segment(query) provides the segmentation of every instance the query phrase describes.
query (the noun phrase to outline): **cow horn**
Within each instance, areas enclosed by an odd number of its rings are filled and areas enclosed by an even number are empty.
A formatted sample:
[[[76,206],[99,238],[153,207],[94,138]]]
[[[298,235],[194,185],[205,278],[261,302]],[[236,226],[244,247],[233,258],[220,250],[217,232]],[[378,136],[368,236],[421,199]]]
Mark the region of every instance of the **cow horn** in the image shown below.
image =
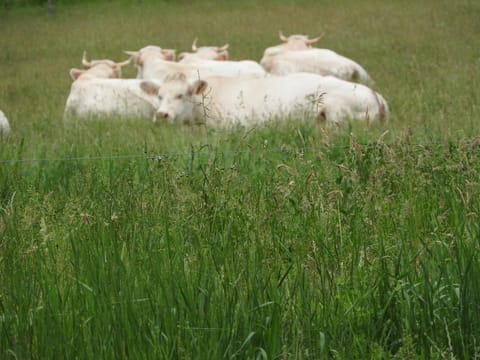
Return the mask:
[[[126,65],[130,64],[130,63],[132,59],[131,57],[127,60],[122,62],[116,63],[117,66],[122,67]]]
[[[280,39],[284,42],[288,42],[288,37],[287,37],[283,34],[281,30],[279,30],[279,35]]]
[[[218,48],[217,52],[227,51],[226,50],[228,49],[229,45],[228,43],[223,46]]]
[[[124,53],[133,57],[138,56],[139,52],[137,51],[123,51]]]
[[[193,52],[197,52],[198,49],[196,44],[198,39],[196,38],[195,38],[192,44],[192,50]]]
[[[306,40],[305,42],[307,45],[311,45],[317,42],[322,39],[325,34],[326,33],[322,33],[321,35],[315,38]]]
[[[90,68],[92,65],[92,63],[87,61],[86,58],[86,51],[84,51],[83,54],[82,59],[82,63],[85,67]]]

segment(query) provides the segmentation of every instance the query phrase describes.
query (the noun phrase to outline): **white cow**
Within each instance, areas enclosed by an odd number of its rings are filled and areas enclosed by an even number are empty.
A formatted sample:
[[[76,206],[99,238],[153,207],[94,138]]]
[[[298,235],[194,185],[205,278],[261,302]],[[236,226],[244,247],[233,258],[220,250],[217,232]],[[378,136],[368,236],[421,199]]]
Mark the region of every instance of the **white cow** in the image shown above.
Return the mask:
[[[149,45],[137,51],[123,51],[127,54],[131,56],[137,69],[137,79],[141,79],[144,78],[145,67],[147,68],[146,72],[146,76],[149,76],[149,72],[157,66],[154,65],[158,62],[169,61],[175,61],[176,51],[175,49],[163,49],[160,47],[153,45]]]
[[[154,111],[159,105],[159,101],[157,96],[152,96],[141,89],[142,80],[132,79],[93,79],[89,81],[76,81],[72,83],[70,93],[67,99],[64,114],[64,119],[67,120],[74,118],[96,118],[109,117],[132,118],[150,118],[154,115]]]
[[[87,69],[85,70],[73,68],[70,71],[70,75],[73,80],[86,80],[96,78],[121,78],[121,68],[126,65],[130,64],[130,59],[123,62],[118,63],[111,60],[106,59],[87,61],[86,56],[86,51],[84,51],[82,59],[82,63]]]
[[[309,72],[322,75],[331,75],[341,79],[366,85],[371,87],[374,82],[364,68],[354,61],[331,50],[325,49],[312,48],[304,50],[271,52],[263,57],[260,63],[268,72],[273,74],[282,75],[298,72]]]
[[[200,59],[190,60],[186,63],[179,63],[155,59],[145,59],[139,69],[139,77],[143,79],[153,79],[163,81],[168,75],[180,72],[184,73],[190,79],[196,79],[214,75],[235,77],[238,76],[265,76],[266,72],[260,64],[254,61],[249,60],[235,61],[221,61]]]
[[[7,118],[4,113],[0,110],[0,136],[8,136],[10,132],[10,127],[9,122]]]
[[[192,59],[196,59],[217,60],[221,61],[228,60],[229,56],[228,51],[229,44],[226,44],[221,47],[211,46],[207,46],[197,47],[196,43],[198,39],[195,39],[192,45],[192,53],[187,52],[183,52],[179,54],[178,59],[181,62],[186,62]]]
[[[280,52],[287,51],[305,50],[312,48],[312,45],[322,39],[324,35],[323,32],[320,36],[310,39],[307,35],[295,34],[286,36],[279,30],[279,36],[283,43],[279,45],[268,47],[264,52],[264,56],[269,55],[276,54]]]
[[[323,121],[338,122],[349,120],[361,120],[369,122],[388,119],[388,105],[383,97],[366,86],[345,81],[329,76],[323,76],[307,73],[299,73],[282,76],[273,76],[258,78],[211,77],[204,80],[189,81],[184,74],[179,73],[167,77],[162,85],[146,81],[141,86],[149,94],[158,96],[160,104],[155,113],[156,121],[176,122],[188,124],[205,123],[214,126],[227,127],[237,125],[247,126],[278,118],[295,118],[314,117]]]

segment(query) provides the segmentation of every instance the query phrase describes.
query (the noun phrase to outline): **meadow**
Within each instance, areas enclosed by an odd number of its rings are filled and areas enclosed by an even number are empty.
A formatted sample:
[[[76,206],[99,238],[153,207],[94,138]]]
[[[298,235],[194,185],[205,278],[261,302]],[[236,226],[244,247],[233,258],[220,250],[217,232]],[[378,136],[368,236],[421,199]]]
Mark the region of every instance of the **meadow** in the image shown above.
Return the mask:
[[[5,359],[467,359],[480,359],[480,20],[479,1],[410,0],[192,1],[126,1],[57,2],[52,16],[45,6],[0,6],[0,108],[10,118],[11,137],[0,140],[0,358]],[[70,87],[69,68],[80,67],[83,50],[92,58],[127,59],[122,50],[136,50],[150,44],[187,51],[197,36],[199,45],[230,45],[230,58],[260,60],[264,49],[279,42],[277,32],[326,35],[317,46],[329,48],[360,62],[375,80],[375,87],[389,102],[392,120],[384,125],[346,124],[339,129],[324,128],[312,119],[292,119],[287,122],[231,131],[152,123],[151,119],[88,121],[65,125],[61,116]],[[124,77],[135,77],[133,65],[123,71]]]

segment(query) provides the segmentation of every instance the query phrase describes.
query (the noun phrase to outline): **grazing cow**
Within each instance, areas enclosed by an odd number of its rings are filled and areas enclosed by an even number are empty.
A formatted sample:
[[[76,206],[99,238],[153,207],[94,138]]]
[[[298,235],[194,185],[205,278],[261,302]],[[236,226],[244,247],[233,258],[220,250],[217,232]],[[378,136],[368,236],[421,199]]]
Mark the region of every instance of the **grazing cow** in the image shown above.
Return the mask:
[[[68,120],[72,118],[96,118],[109,117],[132,118],[150,118],[154,115],[154,111],[159,105],[158,97],[149,95],[141,89],[141,84],[142,80],[132,79],[93,79],[89,81],[76,81],[72,83],[71,90],[66,102],[64,114],[64,119]]]
[[[179,63],[157,59],[144,59],[142,65],[139,65],[139,73],[137,78],[148,79],[153,79],[161,81],[170,74],[181,72],[185,74],[190,79],[196,79],[214,75],[225,76],[265,76],[266,72],[260,64],[254,61],[247,60],[239,61],[222,61],[199,59],[192,60],[185,63]]]
[[[288,36],[283,35],[282,31],[279,31],[279,36],[283,43],[279,45],[274,46],[267,48],[264,52],[264,56],[277,54],[284,51],[289,51],[304,50],[312,48],[313,44],[321,40],[324,35],[323,33],[319,36],[315,38],[311,39],[306,35],[295,34]]]
[[[82,64],[88,69],[84,70],[73,68],[70,71],[70,75],[73,81],[81,79],[83,80],[97,78],[121,78],[121,68],[126,65],[130,64],[130,59],[123,62],[117,63],[111,60],[106,59],[87,61],[86,56],[86,51],[84,51],[82,59]]]
[[[229,44],[225,44],[225,45],[221,47],[211,46],[207,46],[197,47],[196,43],[198,39],[195,39],[192,45],[192,53],[184,52],[179,54],[178,59],[181,62],[186,62],[192,59],[218,60],[221,61],[228,60],[229,56],[228,51]]]
[[[312,48],[307,50],[285,51],[264,55],[260,63],[264,67],[266,71],[273,74],[282,75],[298,72],[309,72],[322,75],[331,75],[341,79],[366,85],[371,87],[374,82],[364,68],[354,61],[339,54],[331,50],[325,49]]]
[[[4,113],[0,110],[0,136],[8,136],[10,132],[10,126],[7,118]]]
[[[149,45],[137,51],[123,51],[127,54],[131,56],[137,69],[137,79],[141,79],[144,78],[145,67],[147,68],[146,75],[149,76],[150,69],[154,69],[157,62],[170,61],[175,61],[176,51],[175,49],[163,49],[157,46]]]
[[[155,121],[159,120],[189,124],[204,123],[215,126],[226,127],[237,125],[247,126],[264,122],[271,119],[291,117],[295,118],[314,117],[318,119],[337,123],[348,120],[363,120],[369,123],[375,121],[388,119],[388,105],[383,97],[366,86],[345,81],[329,76],[323,76],[307,73],[299,73],[281,76],[241,78],[227,77],[213,77],[191,81],[182,73],[170,75],[161,85],[146,81],[140,87],[150,95],[157,95],[160,102],[155,114]]]

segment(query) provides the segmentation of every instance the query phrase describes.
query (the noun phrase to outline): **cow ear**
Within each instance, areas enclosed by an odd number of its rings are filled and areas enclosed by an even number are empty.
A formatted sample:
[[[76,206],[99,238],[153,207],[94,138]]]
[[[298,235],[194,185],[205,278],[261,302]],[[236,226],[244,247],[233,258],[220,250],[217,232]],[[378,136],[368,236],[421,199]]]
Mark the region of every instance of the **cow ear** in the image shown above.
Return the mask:
[[[158,91],[160,87],[159,85],[154,83],[150,81],[144,81],[142,82],[141,82],[140,86],[143,91],[149,95],[157,95]]]
[[[82,70],[74,68],[73,67],[70,71],[70,75],[73,81],[77,80],[80,75],[81,75],[87,70]]]
[[[203,94],[206,89],[208,84],[206,81],[202,80],[196,80],[192,85],[191,87],[192,93],[196,95],[200,95]]]

